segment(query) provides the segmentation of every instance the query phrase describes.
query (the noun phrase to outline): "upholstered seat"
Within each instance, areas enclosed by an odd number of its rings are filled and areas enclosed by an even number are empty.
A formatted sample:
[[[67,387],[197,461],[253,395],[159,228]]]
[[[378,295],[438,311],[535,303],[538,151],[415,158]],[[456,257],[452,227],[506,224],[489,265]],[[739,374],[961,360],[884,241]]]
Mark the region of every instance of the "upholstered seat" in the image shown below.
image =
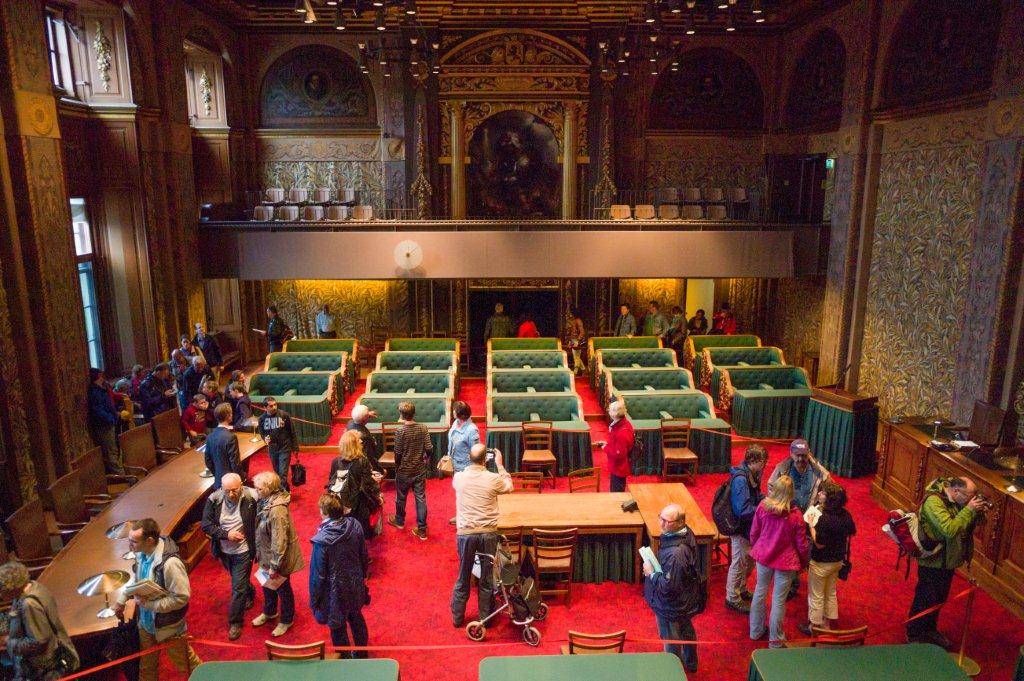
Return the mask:
[[[711,382],[712,369],[717,366],[729,366],[754,365],[761,366],[782,365],[786,364],[783,352],[780,348],[769,346],[735,346],[731,347],[705,347],[694,357],[693,374],[700,388],[709,392],[717,399],[717,393],[712,389]]]
[[[492,338],[488,340],[487,347],[488,353],[500,350],[562,350],[560,338],[541,337],[539,338]]]
[[[376,371],[368,374],[366,384],[366,393],[387,394],[409,393],[410,389],[414,394],[444,394],[452,398],[455,391],[455,372],[450,370],[429,371]]]
[[[677,367],[677,359],[675,351],[669,348],[605,348],[597,351],[595,360],[591,362],[596,365],[595,376],[595,389],[599,395],[607,394],[606,377],[606,370],[612,368],[642,368]]]
[[[378,413],[371,423],[390,422],[399,421],[398,405],[404,402],[410,402],[416,407],[415,420],[430,427],[442,427],[447,428],[450,422],[450,412],[451,398],[444,394],[425,395],[427,394],[364,394],[357,402]]]
[[[529,368],[533,369],[568,368],[566,353],[560,350],[496,350],[488,353],[488,372],[497,369],[518,369]]]
[[[577,394],[538,393],[495,393],[488,396],[488,424],[500,422],[510,422],[516,424],[536,420],[558,422],[583,421],[582,401]],[[539,418],[533,419],[533,414]]]
[[[732,408],[732,423],[737,433],[750,437],[790,438],[800,436],[808,403],[812,394],[807,373],[802,367],[786,366],[740,366],[728,368],[717,367],[713,375],[712,382],[718,388],[720,408]]]
[[[616,393],[622,392],[645,391],[682,391],[695,389],[693,378],[689,370],[677,367],[626,368],[605,368],[605,383],[606,391],[601,394],[605,405],[611,401]]]
[[[443,370],[458,371],[458,355],[453,351],[384,351],[377,355],[376,371],[434,371]]]
[[[706,347],[759,347],[763,344],[758,336],[750,334],[739,334],[737,335],[692,335],[688,336],[684,346],[684,365],[693,371],[695,358]]]
[[[488,374],[488,393],[502,393],[506,392],[571,393],[575,392],[575,386],[572,371],[562,369],[540,370],[509,369],[499,370],[495,369]]]
[[[385,348],[386,351],[446,351],[458,353],[460,350],[460,344],[458,340],[453,338],[391,338],[386,341]]]

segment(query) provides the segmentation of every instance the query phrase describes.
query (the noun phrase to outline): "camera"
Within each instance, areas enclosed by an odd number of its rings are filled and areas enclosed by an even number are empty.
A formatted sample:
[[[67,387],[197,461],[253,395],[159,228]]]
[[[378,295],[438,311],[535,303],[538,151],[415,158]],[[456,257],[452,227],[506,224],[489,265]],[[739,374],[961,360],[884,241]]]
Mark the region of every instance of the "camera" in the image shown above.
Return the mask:
[[[988,499],[986,495],[978,493],[975,498],[981,502],[985,511],[991,510],[993,507],[993,503]]]
[[[495,456],[495,449],[489,447],[486,451],[486,461],[490,461],[494,460]]]

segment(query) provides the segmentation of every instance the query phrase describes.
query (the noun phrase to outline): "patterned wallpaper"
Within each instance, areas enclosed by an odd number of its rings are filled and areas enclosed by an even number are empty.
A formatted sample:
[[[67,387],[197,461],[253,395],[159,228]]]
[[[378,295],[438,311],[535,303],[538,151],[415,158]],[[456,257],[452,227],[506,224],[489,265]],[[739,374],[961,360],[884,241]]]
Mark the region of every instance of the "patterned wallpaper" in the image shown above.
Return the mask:
[[[726,188],[739,187],[748,189],[752,202],[759,196],[764,196],[766,182],[763,143],[763,136],[757,135],[748,137],[724,136],[683,136],[650,135],[647,140],[647,154],[645,172],[645,184],[647,188],[686,187],[711,188],[715,187]]]
[[[340,337],[356,337],[362,345],[370,342],[372,328],[383,327],[394,330],[407,328],[408,295],[406,283],[398,281],[314,280],[277,280],[264,282],[264,294],[267,304],[276,304],[280,314],[299,338],[315,337],[315,317],[324,303],[329,304],[336,319],[336,327]]]
[[[617,303],[627,303],[631,305],[632,311],[639,323],[646,313],[650,301],[654,300],[658,301],[662,312],[668,316],[673,305],[683,305],[685,296],[685,280],[674,278],[660,278],[656,279],[619,279],[619,294]]]
[[[775,280],[775,289],[770,312],[767,337],[763,340],[766,345],[776,345],[782,348],[787,362],[791,364],[798,365],[804,352],[818,352],[821,336],[825,282],[824,276],[812,276]]]
[[[972,238],[981,192],[984,146],[977,137],[977,122],[970,113],[911,120],[887,128],[883,142],[860,374],[860,391],[878,395],[883,416],[900,414],[947,415],[951,412],[958,346],[964,329],[965,299]]]

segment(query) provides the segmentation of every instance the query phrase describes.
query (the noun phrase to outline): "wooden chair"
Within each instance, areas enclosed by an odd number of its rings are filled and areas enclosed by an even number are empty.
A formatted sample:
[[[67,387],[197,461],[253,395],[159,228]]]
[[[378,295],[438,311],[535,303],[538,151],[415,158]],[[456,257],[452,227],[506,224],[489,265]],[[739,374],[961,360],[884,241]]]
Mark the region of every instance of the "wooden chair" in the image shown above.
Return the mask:
[[[138,480],[137,476],[106,474],[102,453],[100,447],[92,447],[71,461],[71,468],[79,472],[82,490],[87,500],[94,498],[98,500],[111,499],[116,496],[110,493],[109,485],[114,484],[134,485]]]
[[[518,472],[510,474],[513,482],[513,489],[512,493],[541,493],[543,484],[544,474],[539,472]]]
[[[389,475],[393,480],[396,472],[395,451],[395,438],[397,429],[402,425],[400,422],[386,422],[382,424],[382,440],[383,450],[379,459],[379,463],[385,472],[385,476]]]
[[[726,206],[722,205],[715,204],[707,206],[707,211],[706,218],[710,220],[724,220],[728,219]]]
[[[185,451],[185,438],[178,412],[173,409],[157,414],[151,421],[154,434],[156,451],[161,463],[180,454]]]
[[[300,661],[305,660],[326,660],[326,644],[323,640],[306,644],[294,645],[281,644],[266,640],[265,644],[268,660]]]
[[[699,205],[688,205],[690,204],[681,206],[680,211],[680,218],[686,220],[703,219],[703,208]]]
[[[709,572],[715,572],[728,569],[731,563],[731,537],[726,535],[716,534],[712,540],[710,546],[710,557]]]
[[[695,481],[699,463],[696,453],[689,448],[690,432],[690,419],[662,419],[661,424],[661,431],[663,458],[662,477],[666,479],[689,476],[691,484]],[[683,470],[683,476],[674,473],[671,477],[669,473],[672,466],[680,466]]]
[[[568,633],[568,644],[560,646],[562,654],[618,654],[623,653],[626,634],[625,630],[604,634],[593,634],[571,631],[571,629]]]
[[[37,498],[19,508],[7,518],[7,526],[11,534],[15,551],[20,561],[28,565],[32,564],[37,565],[48,564],[54,557],[41,499]]]
[[[579,492],[600,492],[600,468],[594,467],[570,472],[568,476],[569,489],[570,493]]]
[[[108,495],[106,499],[98,498],[87,499],[83,492],[81,474],[78,470],[73,470],[56,480],[47,490],[51,500],[53,515],[62,538],[66,542],[85,526],[94,514],[112,501]]]
[[[571,594],[573,579],[574,559],[578,533],[577,527],[563,530],[550,530],[536,529],[532,530],[533,540],[531,555],[542,595],[565,595],[567,607],[571,605]],[[543,579],[545,575],[555,576],[555,580],[550,588],[544,588]]]
[[[811,647],[831,648],[864,646],[868,629],[867,625],[849,629],[835,630],[812,625],[811,629],[814,640],[810,643]]]
[[[548,476],[553,488],[555,476],[554,472],[557,461],[552,449],[553,435],[553,423],[549,421],[530,421],[521,423],[523,448],[520,468],[525,471],[539,471]]]
[[[31,579],[36,579],[49,563],[49,560],[30,562],[8,552],[6,536],[0,533],[0,566],[10,560],[17,560],[26,566]],[[10,601],[4,603],[0,603],[0,612],[4,612],[9,609]]]
[[[153,431],[150,424],[127,430],[118,437],[125,470],[133,474],[144,475],[157,468],[159,463],[153,437]]]

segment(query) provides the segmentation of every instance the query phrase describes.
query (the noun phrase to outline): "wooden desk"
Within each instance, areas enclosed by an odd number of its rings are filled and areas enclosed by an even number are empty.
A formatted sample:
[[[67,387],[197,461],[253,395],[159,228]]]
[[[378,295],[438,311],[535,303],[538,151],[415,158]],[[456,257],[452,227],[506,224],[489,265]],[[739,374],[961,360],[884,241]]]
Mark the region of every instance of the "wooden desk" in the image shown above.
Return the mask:
[[[498,497],[499,517],[499,532],[522,528],[524,535],[529,535],[533,529],[553,529],[578,528],[579,535],[600,535],[627,534],[633,536],[634,579],[638,580],[641,574],[640,561],[637,551],[641,545],[645,521],[638,512],[629,513],[621,511],[621,504],[632,497],[628,493],[544,493],[540,494],[506,494]]]
[[[61,617],[72,638],[101,633],[114,628],[117,622],[116,618],[100,619],[95,616],[104,606],[103,596],[85,597],[78,594],[75,588],[84,580],[103,571],[115,569],[130,570],[131,563],[121,558],[128,548],[126,539],[114,540],[105,535],[109,528],[124,521],[153,517],[165,535],[172,534],[198,503],[204,500],[213,483],[212,478],[203,478],[198,475],[206,468],[202,452],[190,449],[156,469],[120,496],[101,513],[93,518],[55,557],[52,563],[43,571],[38,580],[48,588],[60,606]],[[238,434],[241,459],[246,460],[265,446],[262,442],[251,443],[252,434]],[[112,603],[117,597],[117,593],[109,595]]]
[[[716,525],[706,517],[684,484],[680,483],[629,483],[627,489],[637,502],[641,515],[644,519],[651,548],[657,554],[660,547],[661,526],[659,520],[661,511],[669,504],[678,504],[683,508],[686,518],[686,523],[693,533],[698,545],[698,551],[705,575],[709,577],[710,561],[710,548],[718,534]]]
[[[921,503],[925,487],[937,477],[967,476],[975,481],[979,491],[993,503],[993,507],[975,527],[973,559],[968,569],[960,568],[978,580],[980,586],[1018,617],[1024,617],[1024,492],[1010,492],[1006,489],[1012,478],[1011,472],[994,470],[974,461],[960,451],[942,452],[930,446],[934,427],[911,422],[893,423],[884,420],[881,425],[881,439],[876,477],[872,484],[872,495],[886,510],[897,508],[916,511]],[[950,433],[939,428],[939,438],[949,437]]]

